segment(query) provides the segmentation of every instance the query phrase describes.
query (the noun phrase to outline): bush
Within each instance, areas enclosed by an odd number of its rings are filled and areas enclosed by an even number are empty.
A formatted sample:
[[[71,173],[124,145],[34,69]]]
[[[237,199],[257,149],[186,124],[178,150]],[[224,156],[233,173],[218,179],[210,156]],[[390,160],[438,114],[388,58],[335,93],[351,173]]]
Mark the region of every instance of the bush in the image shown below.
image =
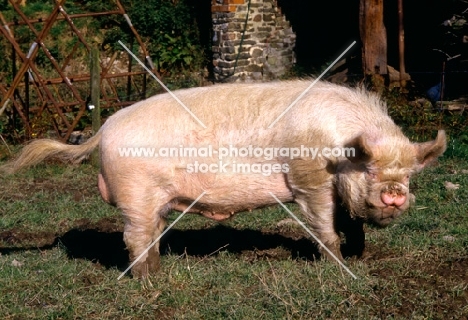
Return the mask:
[[[129,1],[124,1],[123,4],[127,11],[133,24],[138,31],[140,35],[148,45],[148,49],[158,71],[167,75],[176,74],[182,71],[197,71],[203,68],[204,60],[204,55],[194,15],[195,10],[189,5],[187,0],[172,1],[168,0],[150,0],[143,2],[139,2],[138,5],[134,5]],[[127,42],[131,42],[133,38],[131,31],[125,20],[123,18],[106,36],[105,43],[114,46],[118,46],[117,41],[120,40]]]
[[[410,139],[414,141],[424,141],[434,138],[436,130],[441,129],[445,129],[448,136],[448,147],[445,156],[450,157],[461,158],[468,157],[468,137],[467,133],[468,125],[468,119],[465,112],[456,111],[440,110],[436,108],[428,101],[421,100],[420,103],[413,101],[409,103],[405,96],[397,92],[389,92],[384,96],[388,102],[388,107],[389,113],[396,123],[401,126]]]

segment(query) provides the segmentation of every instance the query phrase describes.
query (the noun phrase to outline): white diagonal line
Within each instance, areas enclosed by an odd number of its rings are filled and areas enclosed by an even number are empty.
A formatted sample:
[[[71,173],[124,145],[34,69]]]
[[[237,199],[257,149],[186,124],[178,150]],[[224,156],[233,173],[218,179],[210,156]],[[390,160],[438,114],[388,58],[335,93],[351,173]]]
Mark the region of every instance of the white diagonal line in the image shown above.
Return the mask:
[[[343,53],[336,58],[322,73],[319,77],[314,80],[311,85],[310,85],[283,111],[268,127],[269,129],[273,127],[274,124],[278,121],[305,95],[318,81],[322,78],[324,74],[328,72],[330,68],[332,68],[342,57],[342,56],[346,54],[356,42],[355,40],[350,46],[343,51]]]
[[[162,232],[160,236],[151,243],[133,262],[117,279],[118,280],[119,280],[137,263],[150,249],[152,247],[174,226],[198,201],[200,198],[206,194],[206,191],[205,191],[197,197],[174,221],[174,222],[169,225],[164,232]]]
[[[301,221],[271,192],[269,192],[274,199],[295,219],[315,240],[318,244],[326,250],[340,265],[355,279],[357,279],[357,277],[342,263],[340,259],[335,256],[323,243],[321,240],[319,240],[317,236],[313,234],[311,230],[305,226],[305,224]]]
[[[141,61],[119,40],[118,42],[135,60],[153,77],[170,95],[188,112],[203,128],[207,128],[205,124],[192,112],[189,108],[168,89],[160,79],[156,77],[152,71]]]

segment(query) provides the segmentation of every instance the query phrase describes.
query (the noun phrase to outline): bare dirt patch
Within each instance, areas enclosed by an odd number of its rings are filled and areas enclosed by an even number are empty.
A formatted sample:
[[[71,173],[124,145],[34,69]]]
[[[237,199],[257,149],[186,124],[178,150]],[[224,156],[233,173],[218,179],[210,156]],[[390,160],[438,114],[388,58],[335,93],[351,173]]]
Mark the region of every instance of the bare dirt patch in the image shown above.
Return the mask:
[[[57,236],[55,233],[47,232],[25,232],[18,228],[14,228],[9,230],[0,232],[0,243],[3,243],[9,246],[20,246],[24,244],[34,245],[34,247],[44,247],[49,246],[54,244]],[[0,253],[2,249],[0,246]]]

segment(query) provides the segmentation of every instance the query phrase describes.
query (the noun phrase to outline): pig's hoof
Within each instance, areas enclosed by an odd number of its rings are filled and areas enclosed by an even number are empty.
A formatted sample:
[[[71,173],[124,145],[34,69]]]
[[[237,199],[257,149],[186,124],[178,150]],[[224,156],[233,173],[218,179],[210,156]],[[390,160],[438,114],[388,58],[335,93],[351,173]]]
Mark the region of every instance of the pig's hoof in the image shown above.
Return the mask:
[[[338,259],[340,262],[344,262],[343,256],[342,255],[339,249],[339,245],[335,244],[330,244],[332,245],[327,245],[328,250],[322,247],[319,251],[320,251],[322,258],[324,258],[328,261],[337,262]]]
[[[353,257],[357,258],[361,258],[363,255],[365,249],[365,245],[363,241],[353,241],[355,242],[350,242],[343,245],[342,246],[341,252],[342,252],[344,258],[353,258]]]
[[[145,261],[138,261],[132,268],[132,273],[133,277],[143,279],[147,278],[149,274],[154,274],[159,270],[160,264],[160,259],[159,254],[157,254],[153,252],[153,253],[149,254]]]

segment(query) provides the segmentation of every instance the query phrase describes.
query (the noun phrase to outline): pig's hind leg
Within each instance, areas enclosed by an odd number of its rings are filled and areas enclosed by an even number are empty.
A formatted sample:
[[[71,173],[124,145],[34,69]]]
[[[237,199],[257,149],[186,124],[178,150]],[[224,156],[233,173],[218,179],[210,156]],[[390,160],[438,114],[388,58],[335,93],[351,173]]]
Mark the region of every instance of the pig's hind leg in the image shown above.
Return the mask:
[[[125,221],[124,234],[124,240],[132,263],[137,259],[139,260],[132,266],[132,276],[140,278],[146,278],[149,274],[158,270],[160,261],[159,241],[150,247],[152,243],[161,235],[166,225],[166,215],[171,208],[169,204],[169,196],[161,190],[151,190],[154,192],[142,192],[141,188],[135,188],[125,196],[126,201],[117,204],[122,210]]]

